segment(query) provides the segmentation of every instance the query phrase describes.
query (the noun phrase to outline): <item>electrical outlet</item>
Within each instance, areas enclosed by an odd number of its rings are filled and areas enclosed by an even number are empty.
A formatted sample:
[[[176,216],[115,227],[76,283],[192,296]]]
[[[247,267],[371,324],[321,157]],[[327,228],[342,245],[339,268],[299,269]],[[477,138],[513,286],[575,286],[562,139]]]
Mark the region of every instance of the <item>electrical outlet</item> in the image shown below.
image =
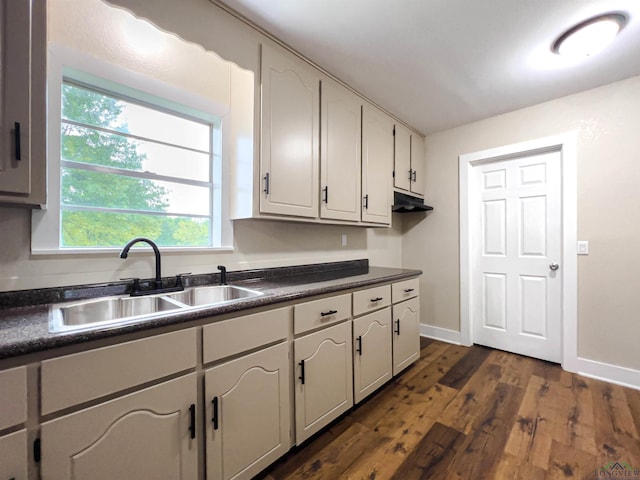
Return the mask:
[[[346,233],[342,233],[341,236],[341,243],[342,247],[346,247],[347,245],[347,235]]]
[[[589,242],[587,241],[578,241],[577,244],[577,254],[582,255],[588,255],[589,253]]]

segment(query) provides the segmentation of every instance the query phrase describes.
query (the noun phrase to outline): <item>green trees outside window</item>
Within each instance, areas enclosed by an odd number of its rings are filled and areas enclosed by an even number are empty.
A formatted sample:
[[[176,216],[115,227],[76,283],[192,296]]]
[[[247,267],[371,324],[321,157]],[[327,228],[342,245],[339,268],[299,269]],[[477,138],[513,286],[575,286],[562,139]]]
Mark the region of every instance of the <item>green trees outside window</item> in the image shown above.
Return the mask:
[[[211,246],[211,126],[137,104],[65,81],[62,94],[61,155],[61,247],[119,247],[135,236],[147,236],[163,246]],[[163,135],[169,128],[175,137],[164,142]],[[130,128],[132,122],[141,127]]]

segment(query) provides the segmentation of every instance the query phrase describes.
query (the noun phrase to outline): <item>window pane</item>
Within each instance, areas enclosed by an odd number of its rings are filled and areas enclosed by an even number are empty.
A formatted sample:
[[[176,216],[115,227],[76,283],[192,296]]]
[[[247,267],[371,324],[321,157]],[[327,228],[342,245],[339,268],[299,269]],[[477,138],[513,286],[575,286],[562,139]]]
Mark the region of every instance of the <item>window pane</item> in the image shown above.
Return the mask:
[[[163,142],[173,144],[206,152],[210,152],[211,130],[210,125],[194,121],[110,96],[68,83],[64,83],[62,94],[62,118],[89,125],[99,127]]]
[[[63,160],[92,164],[141,172],[148,172],[161,175],[206,182],[210,182],[210,154],[200,153],[147,141],[136,140],[119,135],[102,132],[90,128],[78,126],[62,122],[61,154]]]
[[[210,215],[210,188],[117,175],[64,167],[61,170],[61,205],[68,205],[165,212],[175,214],[200,215]]]
[[[62,209],[61,247],[121,247],[134,237],[139,236],[147,237],[155,241],[160,246],[211,246],[211,228],[209,219],[138,214],[128,214],[104,212],[78,211]]]
[[[60,241],[62,247],[120,247],[135,236],[147,236],[163,246],[212,246],[212,145],[214,128],[210,123],[191,120],[155,107],[138,104],[111,94],[64,82],[62,96],[61,149],[61,226]],[[123,170],[117,173],[103,172],[101,167]],[[169,179],[140,178],[162,176]],[[191,181],[205,185],[189,185]]]

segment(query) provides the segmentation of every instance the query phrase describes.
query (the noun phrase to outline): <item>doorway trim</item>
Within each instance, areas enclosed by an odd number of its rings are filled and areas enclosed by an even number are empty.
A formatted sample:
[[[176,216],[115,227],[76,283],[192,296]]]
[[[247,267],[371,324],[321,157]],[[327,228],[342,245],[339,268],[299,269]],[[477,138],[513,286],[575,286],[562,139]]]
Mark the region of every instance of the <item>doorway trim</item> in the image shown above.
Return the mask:
[[[460,210],[459,221],[460,243],[460,321],[461,343],[468,346],[472,345],[471,291],[472,257],[471,225],[473,221],[470,217],[472,196],[470,190],[473,186],[470,181],[472,170],[477,165],[499,160],[503,160],[552,151],[561,152],[562,246],[562,263],[563,267],[561,320],[562,350],[561,355],[563,369],[576,373],[578,369],[577,334],[577,166],[576,152],[577,138],[576,131],[567,133],[476,152],[459,156],[459,202]]]

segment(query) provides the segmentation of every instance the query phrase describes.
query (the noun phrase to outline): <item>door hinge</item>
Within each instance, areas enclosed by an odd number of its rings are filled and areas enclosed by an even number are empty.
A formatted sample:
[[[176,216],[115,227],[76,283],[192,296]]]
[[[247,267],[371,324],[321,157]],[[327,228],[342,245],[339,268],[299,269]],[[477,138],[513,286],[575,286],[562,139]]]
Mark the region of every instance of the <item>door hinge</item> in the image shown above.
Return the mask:
[[[36,438],[33,443],[33,452],[34,460],[36,463],[40,463],[41,459],[41,440],[40,438]]]

